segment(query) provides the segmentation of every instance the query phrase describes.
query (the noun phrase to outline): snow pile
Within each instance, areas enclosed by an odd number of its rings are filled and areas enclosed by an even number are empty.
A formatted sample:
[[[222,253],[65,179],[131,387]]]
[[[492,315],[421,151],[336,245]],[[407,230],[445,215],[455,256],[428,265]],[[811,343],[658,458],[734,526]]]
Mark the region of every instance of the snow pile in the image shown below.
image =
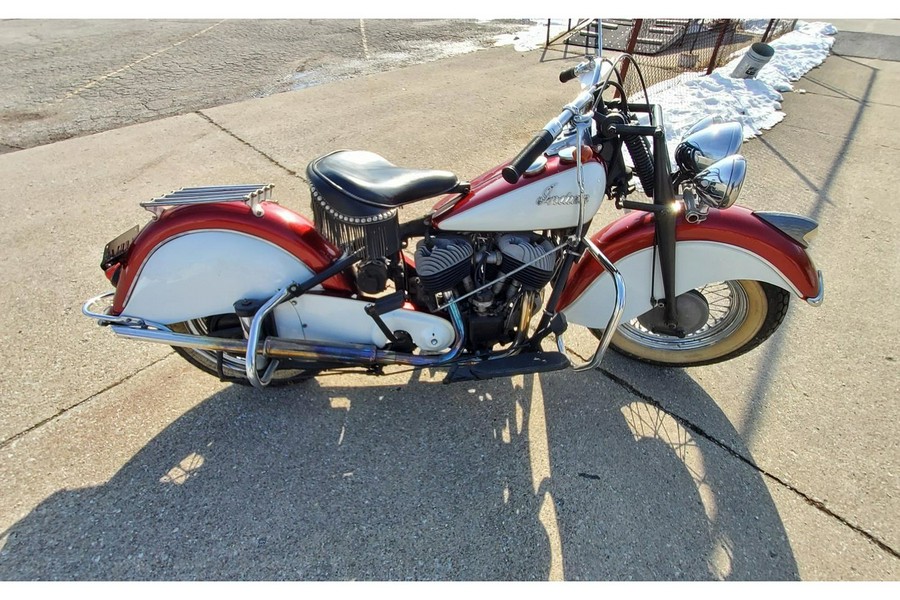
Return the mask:
[[[533,25],[526,29],[513,34],[506,34],[498,36],[494,45],[499,46],[513,45],[516,51],[523,52],[541,48],[544,46],[547,40],[547,24],[546,19],[541,20],[533,19]],[[555,36],[567,30],[570,19],[550,19],[550,30],[549,35],[551,39]],[[571,19],[573,25],[579,19]]]
[[[770,21],[769,19],[752,19],[748,20],[742,20],[740,23],[740,29],[743,31],[754,34],[761,35],[765,33]]]
[[[677,144],[686,130],[696,122],[709,115],[718,115],[726,121],[736,121],[742,124],[745,139],[751,138],[781,121],[785,114],[780,111],[782,95],[762,80],[732,79],[725,74],[722,69],[717,69],[711,75],[693,78],[678,86],[671,87],[660,93],[655,93],[653,89],[648,90],[651,103],[660,104],[663,109],[667,140],[672,144]],[[631,99],[635,101],[643,101],[643,93]]]
[[[782,94],[793,90],[792,83],[826,59],[834,42],[835,27],[829,23],[798,21],[796,29],[769,43],[775,50],[774,56],[759,72],[756,79],[733,79],[730,75],[749,47],[734,54],[728,64],[715,70],[708,77],[702,72],[688,72],[655,85],[648,89],[650,103],[662,104],[670,155],[674,157],[674,149],[685,130],[702,118],[711,115],[719,115],[726,121],[736,121],[742,124],[745,139],[752,138],[780,122],[785,116],[781,110]],[[499,37],[495,45],[513,45],[516,51],[528,51],[543,47],[547,38],[546,20],[534,20],[534,25],[520,32]],[[769,20],[743,21],[742,26],[745,30],[764,32]],[[550,38],[567,29],[568,19],[552,19],[550,25]],[[629,99],[634,102],[644,102],[643,92]]]
[[[809,23],[802,21],[798,21],[796,28],[799,31],[811,35],[834,35],[838,33],[838,31],[836,27],[829,23],[823,22],[813,22]]]
[[[775,50],[775,54],[767,65],[760,70],[757,78],[767,83],[780,92],[793,91],[791,82],[797,80],[810,70],[823,62],[828,55],[834,42],[833,35],[836,31],[832,25],[825,23],[806,23],[800,28],[769,43]],[[730,73],[743,55],[721,68]]]
[[[674,149],[686,129],[707,115],[719,115],[726,121],[736,121],[742,124],[745,139],[753,138],[781,121],[785,115],[781,110],[782,92],[793,91],[792,83],[826,59],[835,40],[829,36],[836,30],[829,23],[800,23],[798,29],[770,42],[775,51],[774,56],[760,71],[756,79],[732,79],[730,75],[747,50],[741,51],[728,64],[715,70],[708,76],[698,73],[688,73],[681,75],[675,85],[669,80],[651,87],[648,91],[650,102],[662,105],[670,156],[674,156]],[[643,103],[643,93],[638,93],[630,100]]]

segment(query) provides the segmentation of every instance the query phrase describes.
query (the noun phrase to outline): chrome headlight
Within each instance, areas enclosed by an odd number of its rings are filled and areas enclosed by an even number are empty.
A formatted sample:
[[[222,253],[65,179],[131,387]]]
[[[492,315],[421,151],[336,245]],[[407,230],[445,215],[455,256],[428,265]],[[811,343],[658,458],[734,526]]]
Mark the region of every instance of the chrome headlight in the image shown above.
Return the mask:
[[[743,139],[742,126],[736,122],[725,123],[708,125],[688,135],[677,147],[675,153],[675,161],[681,169],[689,175],[694,175],[726,157],[734,154],[740,149]],[[694,127],[704,122],[702,121]]]
[[[701,119],[683,133],[682,137],[682,141],[691,135],[714,124],[721,124],[725,121],[718,115],[711,115]]]
[[[693,177],[696,192],[702,201],[716,208],[725,209],[733,205],[739,196],[746,173],[746,160],[740,155],[733,155],[720,160]]]

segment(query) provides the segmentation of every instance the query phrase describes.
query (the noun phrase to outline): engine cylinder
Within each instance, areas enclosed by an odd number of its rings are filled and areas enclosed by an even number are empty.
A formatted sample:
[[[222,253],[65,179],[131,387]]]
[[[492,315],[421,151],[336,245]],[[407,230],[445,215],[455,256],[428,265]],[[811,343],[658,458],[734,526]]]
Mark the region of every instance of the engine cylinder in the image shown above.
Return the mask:
[[[506,234],[499,238],[497,245],[503,256],[501,267],[502,273],[508,273],[532,261],[537,261],[514,275],[513,279],[519,281],[525,290],[537,290],[542,288],[549,282],[552,277],[555,265],[555,256],[552,252],[555,246],[548,240],[533,233]]]
[[[417,246],[415,257],[416,268],[424,289],[430,293],[442,292],[452,289],[470,275],[471,267],[471,262],[474,252],[472,245],[467,239],[460,237],[440,237],[420,241]]]

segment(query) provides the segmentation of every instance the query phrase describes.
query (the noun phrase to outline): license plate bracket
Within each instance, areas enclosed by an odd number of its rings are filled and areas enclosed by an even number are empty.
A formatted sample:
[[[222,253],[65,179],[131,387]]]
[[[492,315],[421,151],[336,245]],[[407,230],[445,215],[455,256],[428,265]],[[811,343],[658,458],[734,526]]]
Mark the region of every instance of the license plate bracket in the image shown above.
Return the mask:
[[[106,270],[126,255],[130,249],[140,230],[140,226],[137,225],[107,243],[104,249],[102,261],[100,266],[102,270]]]

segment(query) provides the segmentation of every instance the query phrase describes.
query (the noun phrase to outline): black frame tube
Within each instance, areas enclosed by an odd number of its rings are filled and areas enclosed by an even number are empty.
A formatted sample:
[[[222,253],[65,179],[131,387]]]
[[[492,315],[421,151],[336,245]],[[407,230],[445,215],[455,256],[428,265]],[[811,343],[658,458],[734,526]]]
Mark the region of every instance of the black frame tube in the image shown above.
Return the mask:
[[[651,125],[630,125],[618,124],[610,126],[610,132],[614,135],[632,135],[651,136],[653,141],[654,181],[654,195],[652,204],[622,200],[621,205],[626,208],[651,212],[654,216],[655,240],[663,285],[665,330],[660,332],[682,336],[684,332],[679,328],[675,289],[677,226],[680,211],[676,199],[668,151],[666,143],[661,106],[654,104],[636,103],[629,106],[631,112],[649,113]],[[550,318],[546,313],[540,324],[535,339],[541,334],[546,337]],[[555,304],[549,303],[548,310],[555,311]],[[554,292],[551,301],[558,297]]]
[[[351,266],[360,260],[358,252],[348,255],[346,254],[341,258],[322,271],[316,274],[311,278],[301,283],[292,283],[288,288],[289,295],[288,299],[296,298],[305,293]]]
[[[545,338],[552,332],[550,325],[551,320],[557,315],[557,308],[560,298],[568,280],[569,274],[575,263],[585,251],[585,247],[583,242],[579,241],[578,247],[573,250],[570,246],[565,249],[566,255],[564,259],[557,278],[554,283],[552,291],[546,307],[530,342],[532,348],[539,349],[542,341]]]

